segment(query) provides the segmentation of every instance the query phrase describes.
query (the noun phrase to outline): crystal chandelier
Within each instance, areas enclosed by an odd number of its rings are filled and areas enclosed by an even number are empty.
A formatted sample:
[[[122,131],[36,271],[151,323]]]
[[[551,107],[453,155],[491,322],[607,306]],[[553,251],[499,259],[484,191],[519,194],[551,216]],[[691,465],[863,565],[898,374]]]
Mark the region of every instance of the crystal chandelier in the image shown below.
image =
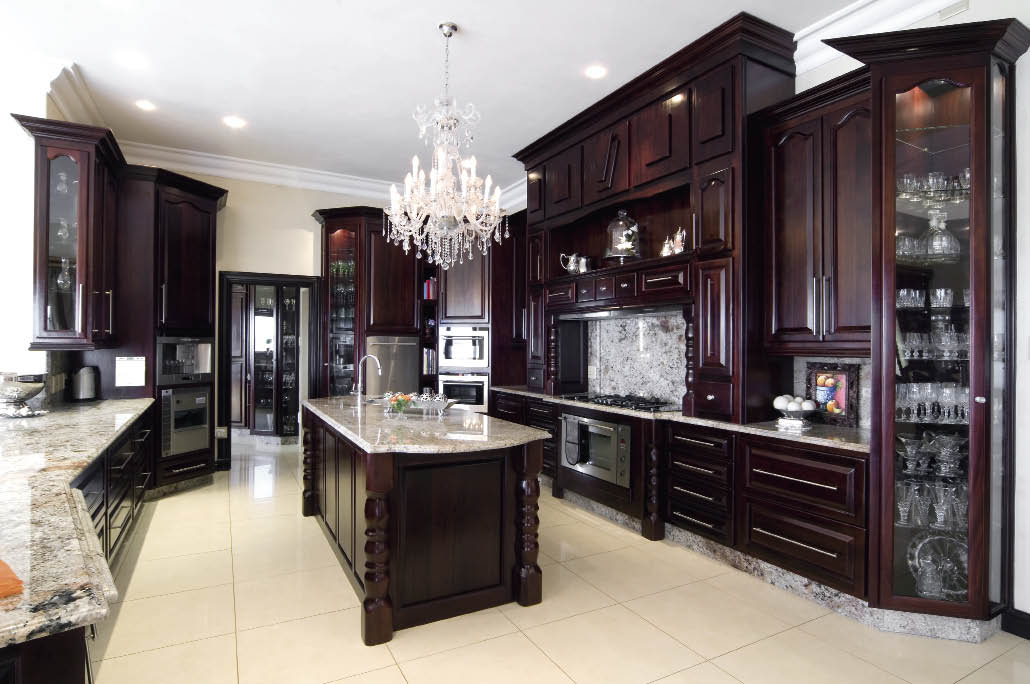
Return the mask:
[[[403,193],[391,184],[389,209],[385,209],[384,234],[407,252],[414,245],[418,259],[425,253],[430,263],[437,263],[446,271],[454,262],[463,263],[465,258],[472,259],[474,248],[486,256],[491,237],[500,244],[502,222],[505,238],[509,237],[506,217],[500,206],[500,186],[492,187],[492,179],[488,174],[485,181],[477,176],[477,163],[474,156],[462,158],[459,148],[471,146],[473,131],[481,116],[470,102],[460,109],[449,92],[449,40],[458,28],[453,22],[438,25],[445,39],[443,94],[435,99],[432,111],[420,104],[412,114],[419,128],[419,136],[433,149],[430,169],[421,168],[418,156],[413,157],[411,171],[405,176]]]

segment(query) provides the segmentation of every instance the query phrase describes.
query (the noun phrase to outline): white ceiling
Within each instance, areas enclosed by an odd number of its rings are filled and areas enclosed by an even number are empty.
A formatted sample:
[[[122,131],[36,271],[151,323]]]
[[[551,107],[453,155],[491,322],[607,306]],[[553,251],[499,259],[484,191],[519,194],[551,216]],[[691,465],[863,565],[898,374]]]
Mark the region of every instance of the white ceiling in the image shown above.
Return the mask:
[[[78,65],[103,119],[119,139],[386,180],[401,179],[412,154],[421,150],[411,112],[417,103],[429,104],[441,88],[443,41],[435,26],[442,20],[455,20],[461,30],[452,41],[452,91],[460,103],[472,100],[484,115],[473,148],[482,169],[503,186],[521,179],[521,167],[509,155],[740,11],[747,11],[794,32],[847,5],[852,0],[738,0],[728,4],[682,0],[520,0],[503,4],[486,0],[454,0],[449,2],[312,0],[293,1],[243,0],[49,0],[16,3],[8,28],[49,57]],[[581,70],[595,61],[608,66],[609,76],[599,81],[586,80]],[[244,129],[231,131],[219,119],[235,113],[250,122]],[[155,112],[143,112],[132,104],[143,97],[158,105]],[[133,68],[122,63],[125,55],[142,57]]]

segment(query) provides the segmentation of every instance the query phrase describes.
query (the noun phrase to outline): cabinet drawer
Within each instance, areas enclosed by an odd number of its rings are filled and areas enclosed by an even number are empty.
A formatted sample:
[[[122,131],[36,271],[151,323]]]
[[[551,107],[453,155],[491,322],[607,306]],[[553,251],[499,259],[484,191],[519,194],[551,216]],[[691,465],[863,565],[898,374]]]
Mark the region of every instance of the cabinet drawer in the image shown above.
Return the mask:
[[[529,367],[527,370],[527,387],[534,389],[544,389],[544,372],[542,368]]]
[[[686,265],[667,267],[645,271],[640,274],[640,292],[644,294],[665,293],[685,293],[689,291],[689,280]]]
[[[695,384],[694,392],[695,396],[695,409],[706,414],[714,414],[722,416],[733,416],[733,384],[726,382],[717,382],[698,380]]]
[[[555,469],[557,464],[557,449],[552,446],[548,446],[548,444],[545,440],[543,451],[542,449],[542,459],[543,463],[541,472],[546,475],[553,477],[555,473]]]
[[[566,283],[568,284],[557,285],[549,287],[546,292],[546,304],[550,306],[558,304],[571,303],[575,302],[575,283]]]
[[[668,513],[667,520],[679,527],[714,539],[726,545],[732,545],[732,527],[728,516],[716,513],[696,507],[684,505],[678,502],[670,500],[668,506]]]
[[[714,436],[698,431],[691,426],[674,422],[669,424],[669,447],[674,450],[693,452],[700,450],[701,453],[723,458],[730,458],[730,437]]]
[[[726,489],[706,483],[699,478],[685,477],[677,477],[675,473],[668,480],[668,486],[667,493],[670,501],[683,505],[726,515],[730,512],[732,494]]]
[[[758,502],[745,498],[740,537],[743,550],[807,577],[858,596],[865,595],[865,558],[866,534],[863,529],[837,522],[806,515],[773,505]]]
[[[161,486],[170,483],[208,473],[213,471],[213,464],[209,452],[200,452],[200,453],[179,458],[160,460],[157,466],[156,485]]]
[[[862,460],[829,454],[744,441],[741,455],[742,483],[746,494],[777,500],[788,506],[801,507],[808,511],[860,526],[865,527],[865,497],[866,463]]]
[[[615,295],[615,279],[610,276],[597,278],[595,282],[595,300],[604,300],[613,298]]]
[[[527,415],[530,420],[534,418],[538,419],[544,419],[552,421],[556,419],[555,405],[550,403],[540,401],[530,400],[527,403]]]
[[[668,472],[673,476],[687,476],[711,484],[728,487],[730,483],[732,464],[724,459],[714,458],[694,452],[686,453],[687,452],[669,451]]]
[[[619,275],[615,277],[615,296],[619,298],[630,297],[636,296],[636,275],[631,273]]]
[[[507,420],[515,420],[517,423],[522,421],[525,403],[525,400],[520,397],[513,395],[507,395],[499,392],[495,394],[495,408],[496,412]],[[514,416],[510,419],[508,416]]]
[[[592,278],[588,280],[580,281],[576,282],[576,301],[581,302],[594,301],[595,297],[595,282]]]

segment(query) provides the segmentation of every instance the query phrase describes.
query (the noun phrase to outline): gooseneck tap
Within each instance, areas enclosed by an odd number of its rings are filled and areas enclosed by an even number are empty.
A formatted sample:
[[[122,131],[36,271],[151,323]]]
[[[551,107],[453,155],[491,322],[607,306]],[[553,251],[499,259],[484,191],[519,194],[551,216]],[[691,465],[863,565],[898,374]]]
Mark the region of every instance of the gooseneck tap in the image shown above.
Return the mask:
[[[374,354],[365,354],[357,363],[357,371],[358,375],[357,384],[357,393],[359,405],[364,392],[364,382],[363,365],[365,360],[370,358],[376,362],[378,373],[381,377],[382,373],[382,368],[379,360]]]

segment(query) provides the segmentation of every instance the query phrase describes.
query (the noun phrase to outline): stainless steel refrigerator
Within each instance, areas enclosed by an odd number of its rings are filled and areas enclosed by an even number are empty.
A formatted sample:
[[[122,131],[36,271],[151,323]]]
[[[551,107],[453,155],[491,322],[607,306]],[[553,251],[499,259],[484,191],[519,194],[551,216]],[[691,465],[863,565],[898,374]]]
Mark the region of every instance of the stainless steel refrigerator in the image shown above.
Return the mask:
[[[366,395],[373,397],[388,392],[419,392],[419,353],[418,338],[414,336],[368,336],[366,340],[366,353],[378,357],[382,367],[382,375],[377,374],[375,362],[370,359],[366,360],[363,372]]]

